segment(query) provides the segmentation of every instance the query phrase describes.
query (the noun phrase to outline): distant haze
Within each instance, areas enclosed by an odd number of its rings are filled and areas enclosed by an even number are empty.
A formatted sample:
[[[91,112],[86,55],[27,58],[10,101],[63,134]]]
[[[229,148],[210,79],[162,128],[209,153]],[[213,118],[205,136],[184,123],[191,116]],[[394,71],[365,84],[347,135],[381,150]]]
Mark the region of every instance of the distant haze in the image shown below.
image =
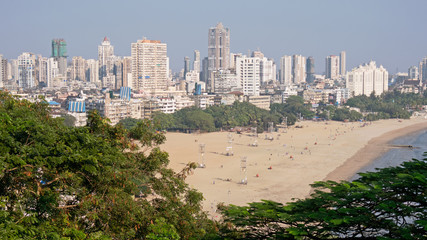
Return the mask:
[[[68,55],[97,59],[97,47],[106,35],[109,38],[117,56],[130,56],[130,45],[143,37],[167,43],[172,71],[179,71],[184,65],[184,57],[188,55],[193,62],[193,50],[198,49],[201,53],[201,58],[207,56],[207,30],[220,22],[231,30],[231,52],[247,54],[249,50],[260,50],[269,58],[273,58],[279,66],[280,56],[298,54],[315,57],[315,73],[324,73],[325,57],[333,54],[337,55],[342,50],[347,51],[347,70],[374,59],[378,65],[382,65],[391,73],[395,73],[397,68],[405,73],[411,65],[417,65],[422,58],[427,55],[427,30],[425,18],[427,7],[427,0],[329,0],[255,1],[251,0],[181,1],[144,1],[140,0],[124,1],[97,0],[47,1],[22,0],[18,1],[2,0],[1,8],[2,33],[0,39],[0,54],[9,59],[14,59],[23,52],[31,52],[48,57],[51,53],[51,39],[56,38],[65,38]]]

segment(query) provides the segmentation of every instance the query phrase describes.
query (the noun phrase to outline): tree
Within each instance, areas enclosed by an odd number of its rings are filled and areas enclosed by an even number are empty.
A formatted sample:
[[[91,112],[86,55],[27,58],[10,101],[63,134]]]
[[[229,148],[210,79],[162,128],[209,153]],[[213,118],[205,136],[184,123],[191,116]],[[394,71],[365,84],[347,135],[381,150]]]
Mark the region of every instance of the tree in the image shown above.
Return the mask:
[[[247,206],[221,206],[221,210],[224,215],[224,220],[228,225],[221,230],[222,237],[233,236],[234,239],[426,239],[427,235],[427,158],[423,160],[415,160],[404,163],[400,166],[381,169],[377,172],[361,173],[361,178],[352,182],[343,181],[339,183],[332,181],[313,183],[314,191],[309,198],[298,200],[284,205],[280,203],[265,200],[261,202],[251,203]]]
[[[151,233],[156,233],[152,224],[173,226],[181,239],[200,239],[213,230],[213,224],[201,209],[202,194],[188,187],[184,181],[185,177],[197,166],[193,163],[188,165],[179,174],[167,168],[168,154],[157,148],[165,139],[154,124],[147,120],[140,122],[128,132],[122,125],[112,126],[95,111],[89,113],[87,127],[72,128],[64,126],[60,118],[50,118],[47,104],[40,102],[31,103],[25,100],[18,100],[6,93],[0,91],[0,236],[5,239],[143,239]]]
[[[158,126],[160,130],[164,130],[168,129],[173,128],[174,124],[174,118],[173,114],[168,114],[158,111],[160,112],[154,112],[152,115],[153,122]]]
[[[120,120],[119,123],[120,124],[126,129],[129,130],[136,126],[139,121],[138,119],[130,118],[127,118]]]
[[[64,123],[67,126],[71,127],[75,126],[76,118],[73,116],[68,114],[64,114],[66,115],[61,116],[64,120],[63,124]]]

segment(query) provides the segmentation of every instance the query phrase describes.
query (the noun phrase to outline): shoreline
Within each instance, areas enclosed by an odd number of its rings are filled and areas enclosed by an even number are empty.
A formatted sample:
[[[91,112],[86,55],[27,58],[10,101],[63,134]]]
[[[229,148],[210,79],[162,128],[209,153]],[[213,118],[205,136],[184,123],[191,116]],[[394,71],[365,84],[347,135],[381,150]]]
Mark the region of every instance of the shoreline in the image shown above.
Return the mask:
[[[345,161],[342,165],[338,167],[327,175],[323,180],[324,181],[332,180],[333,181],[338,181],[345,180],[347,181],[358,173],[364,168],[372,163],[379,158],[384,154],[389,151],[391,147],[388,145],[393,141],[404,136],[413,134],[419,131],[427,129],[427,121],[422,123],[417,123],[403,128],[397,129],[387,132],[380,136],[372,138],[364,147],[360,149],[352,156]]]
[[[176,171],[180,171],[189,162],[200,163],[203,157],[206,168],[197,168],[186,180],[190,187],[202,192],[204,197],[203,208],[215,217],[216,205],[221,202],[225,204],[244,205],[250,202],[255,202],[265,199],[283,203],[307,197],[312,189],[310,184],[330,178],[337,180],[349,179],[363,167],[373,161],[387,150],[387,143],[402,136],[427,128],[427,119],[418,118],[407,120],[381,120],[370,123],[350,122],[346,123],[333,121],[324,122],[302,121],[287,129],[282,129],[278,132],[259,134],[257,138],[248,133],[241,134],[225,132],[218,132],[195,134],[187,134],[170,132],[166,133],[166,142],[159,147],[169,153],[169,167]],[[230,145],[229,140],[230,135],[233,139],[232,148],[233,155],[226,154]],[[246,156],[245,173],[242,169],[242,160]],[[204,144],[204,153],[202,157],[200,151],[200,144]],[[247,177],[247,184],[241,184],[241,180]],[[372,153],[368,156],[359,155]],[[252,146],[255,141],[257,146]]]

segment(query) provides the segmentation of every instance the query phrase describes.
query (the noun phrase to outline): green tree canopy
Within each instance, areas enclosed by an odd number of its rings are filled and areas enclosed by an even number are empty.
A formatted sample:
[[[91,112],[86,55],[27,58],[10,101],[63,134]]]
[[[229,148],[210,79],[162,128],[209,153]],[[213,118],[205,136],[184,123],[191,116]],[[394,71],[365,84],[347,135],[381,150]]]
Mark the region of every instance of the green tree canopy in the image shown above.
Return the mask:
[[[221,210],[225,217],[224,221],[229,224],[221,231],[222,237],[231,237],[235,239],[427,239],[427,159],[405,162],[400,166],[381,169],[377,172],[361,173],[361,178],[352,182],[343,181],[339,183],[332,181],[313,183],[314,193],[308,198],[285,204],[269,201],[256,202],[242,207],[232,205],[228,206],[222,206]]]
[[[157,127],[151,121],[141,121],[129,131],[125,130],[122,125],[112,126],[96,112],[90,112],[87,126],[77,128],[65,126],[60,118],[54,119],[50,117],[47,104],[40,102],[33,103],[23,100],[18,100],[6,93],[0,91],[0,238],[5,239],[143,239],[148,236],[153,237],[159,234],[158,230],[164,226],[173,226],[168,233],[176,239],[200,239],[213,229],[212,223],[201,209],[202,194],[187,186],[183,179],[196,165],[191,163],[178,174],[167,168],[168,154],[156,147],[164,141],[164,136],[156,131]]]

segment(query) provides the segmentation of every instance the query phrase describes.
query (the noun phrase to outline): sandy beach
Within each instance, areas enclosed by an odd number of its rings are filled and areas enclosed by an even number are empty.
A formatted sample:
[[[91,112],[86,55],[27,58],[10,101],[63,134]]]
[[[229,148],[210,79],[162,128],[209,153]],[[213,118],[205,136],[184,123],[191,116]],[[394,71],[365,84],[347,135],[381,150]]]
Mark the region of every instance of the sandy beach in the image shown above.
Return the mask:
[[[324,122],[303,121],[287,129],[281,129],[277,132],[260,134],[256,137],[249,132],[240,134],[224,132],[198,134],[166,133],[167,141],[160,147],[170,154],[170,167],[176,171],[180,171],[188,162],[204,163],[206,168],[198,168],[186,180],[191,186],[202,192],[205,198],[204,209],[214,217],[218,217],[215,213],[216,205],[221,202],[228,204],[244,205],[249,202],[267,199],[285,203],[290,201],[294,198],[304,198],[311,192],[310,184],[316,181],[327,180],[344,180],[350,178],[360,169],[378,157],[392,146],[387,143],[396,138],[427,128],[427,120],[421,117],[409,120],[383,120],[370,123],[362,123],[358,122],[348,123],[330,121]],[[200,151],[200,144],[204,144],[205,148],[203,161]],[[226,152],[233,152],[233,156],[227,156]],[[248,184],[241,184],[246,177]],[[246,156],[246,164],[241,160]],[[246,165],[246,175],[242,169]],[[229,134],[233,139],[231,144]]]

